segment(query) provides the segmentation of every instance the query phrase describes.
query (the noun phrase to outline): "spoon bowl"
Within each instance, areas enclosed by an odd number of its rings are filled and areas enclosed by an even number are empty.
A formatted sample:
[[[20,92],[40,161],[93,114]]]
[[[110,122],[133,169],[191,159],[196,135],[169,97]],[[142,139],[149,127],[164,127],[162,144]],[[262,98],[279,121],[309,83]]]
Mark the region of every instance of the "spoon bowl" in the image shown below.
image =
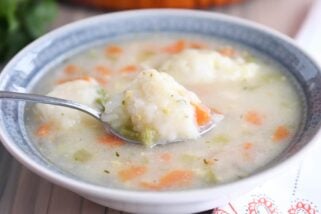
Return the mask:
[[[0,99],[8,99],[26,101],[30,102],[47,104],[61,106],[70,108],[81,111],[93,117],[103,123],[106,131],[111,134],[125,141],[125,142],[137,144],[141,144],[139,140],[129,138],[121,134],[116,130],[112,128],[112,126],[101,118],[102,112],[88,106],[69,100],[58,98],[42,95],[27,93],[22,93],[6,91],[0,91]],[[205,125],[200,127],[200,135],[203,135],[211,130],[223,119],[223,115],[217,114],[213,114],[211,122]],[[180,139],[170,142],[165,142],[168,143],[181,142],[185,140],[181,140]]]

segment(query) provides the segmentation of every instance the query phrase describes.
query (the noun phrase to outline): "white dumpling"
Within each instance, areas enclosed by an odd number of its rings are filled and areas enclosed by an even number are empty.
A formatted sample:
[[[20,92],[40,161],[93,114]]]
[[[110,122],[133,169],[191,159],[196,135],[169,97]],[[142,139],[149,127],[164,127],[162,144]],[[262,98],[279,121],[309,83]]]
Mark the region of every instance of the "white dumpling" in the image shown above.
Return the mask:
[[[88,106],[95,108],[98,95],[99,86],[96,81],[92,79],[93,80],[88,81],[84,80],[77,80],[71,81],[58,85],[51,91],[46,95],[48,96],[55,97],[75,101]],[[46,121],[50,121],[54,123],[56,127],[62,129],[66,129],[70,128],[83,121],[89,121],[94,119],[90,116],[80,111],[58,106],[51,105],[37,104],[37,108],[42,116]]]
[[[223,81],[227,80],[231,81],[246,80],[251,78],[255,76],[258,69],[258,65],[254,63],[248,63],[241,59],[233,59],[225,56],[215,51],[205,50],[187,49],[182,52],[172,56],[167,60],[160,66],[160,71],[165,72],[173,76],[176,80],[182,84],[189,84],[210,83],[214,81]]]

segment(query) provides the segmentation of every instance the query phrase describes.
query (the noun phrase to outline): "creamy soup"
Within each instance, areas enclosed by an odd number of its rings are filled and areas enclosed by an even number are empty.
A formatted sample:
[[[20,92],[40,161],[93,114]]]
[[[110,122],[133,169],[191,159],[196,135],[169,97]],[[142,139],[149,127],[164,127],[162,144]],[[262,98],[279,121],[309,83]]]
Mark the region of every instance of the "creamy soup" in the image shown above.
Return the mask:
[[[39,85],[38,91],[48,91],[49,95],[77,101],[105,112],[113,108],[113,103],[105,105],[129,87],[142,70],[157,69],[152,72],[163,72],[173,77],[175,81],[190,91],[208,108],[224,117],[213,130],[200,138],[151,147],[126,143],[106,133],[100,122],[80,112],[64,108],[39,104],[32,108],[30,115],[30,136],[44,157],[66,171],[84,180],[110,187],[119,188],[158,191],[180,189],[191,189],[217,185],[249,176],[278,156],[294,136],[298,127],[301,115],[300,100],[289,76],[285,75],[284,69],[273,61],[247,48],[220,40],[168,35],[150,35],[101,45],[71,57],[52,70],[49,77],[44,77]],[[175,134],[179,127],[184,134],[193,133],[193,121],[198,122],[197,113],[193,120],[188,122],[173,117],[164,127],[165,119],[160,112],[166,115],[177,110],[174,105],[161,109],[141,106],[137,107],[136,103],[126,109],[131,113],[130,121],[137,117],[138,123],[147,115],[158,115],[153,124],[156,130],[168,130],[162,133]],[[151,93],[153,100],[163,99],[161,86],[159,92]],[[194,115],[190,110],[181,108],[189,114]],[[138,129],[131,128],[129,135]],[[112,120],[117,123],[119,116]],[[139,99],[145,99],[143,95]]]

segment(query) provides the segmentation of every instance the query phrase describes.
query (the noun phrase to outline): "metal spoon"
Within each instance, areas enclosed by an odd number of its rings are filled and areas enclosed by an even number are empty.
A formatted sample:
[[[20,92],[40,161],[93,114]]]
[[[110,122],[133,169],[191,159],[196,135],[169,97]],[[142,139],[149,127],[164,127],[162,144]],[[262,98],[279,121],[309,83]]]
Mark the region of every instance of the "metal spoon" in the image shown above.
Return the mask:
[[[102,112],[96,110],[92,108],[82,104],[73,101],[41,95],[27,93],[23,93],[4,91],[0,91],[0,99],[9,99],[26,101],[30,102],[48,104],[66,107],[76,109],[88,114],[103,123],[105,128],[108,132],[121,139],[129,143],[142,144],[138,141],[127,137],[122,135],[116,130],[111,127],[111,125],[101,119]],[[200,131],[201,135],[203,135],[212,129],[217,123],[223,119],[222,115],[213,115],[213,120],[208,124],[204,126],[200,127]],[[184,140],[178,140],[172,142],[179,142]],[[167,143],[172,143],[171,141]]]

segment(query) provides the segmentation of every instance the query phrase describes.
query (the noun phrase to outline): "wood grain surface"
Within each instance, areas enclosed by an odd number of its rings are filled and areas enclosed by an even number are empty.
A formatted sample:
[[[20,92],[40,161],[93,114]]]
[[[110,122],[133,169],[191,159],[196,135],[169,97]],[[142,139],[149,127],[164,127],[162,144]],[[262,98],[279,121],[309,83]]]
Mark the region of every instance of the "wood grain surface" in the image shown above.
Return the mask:
[[[0,214],[117,214],[124,213],[91,202],[61,187],[54,185],[31,172],[19,163],[0,145]],[[254,21],[270,27],[290,36],[294,36],[313,2],[313,0],[247,0],[241,4],[218,8],[211,8],[210,11],[228,14],[234,16],[240,17]],[[52,27],[52,29],[77,20],[103,13],[105,11],[99,11],[91,10],[81,7],[76,7],[71,5],[59,4],[60,13]],[[211,213],[211,211],[207,211],[206,213]]]

